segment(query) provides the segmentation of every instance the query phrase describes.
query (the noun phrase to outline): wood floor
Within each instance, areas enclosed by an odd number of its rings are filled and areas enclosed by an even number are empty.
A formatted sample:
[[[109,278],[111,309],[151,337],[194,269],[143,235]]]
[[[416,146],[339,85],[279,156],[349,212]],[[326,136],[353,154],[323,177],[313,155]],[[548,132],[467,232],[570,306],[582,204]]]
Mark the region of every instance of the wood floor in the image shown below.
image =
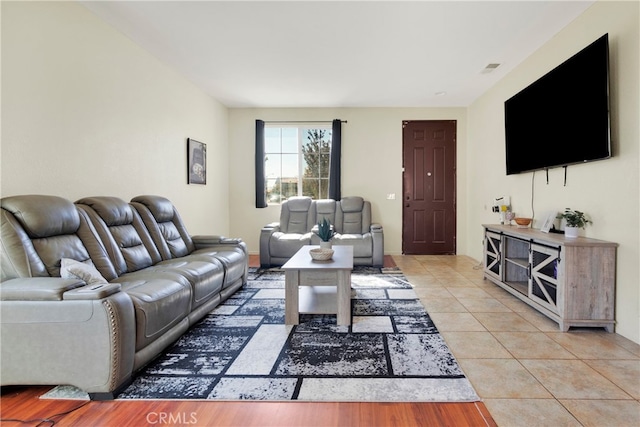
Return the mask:
[[[21,387],[3,387],[0,399],[1,426],[86,426],[224,426],[261,427],[352,426],[357,427],[396,426],[400,427],[419,426],[450,426],[461,427],[497,426],[482,402],[462,403],[382,403],[360,402],[222,402],[179,400],[94,401],[54,400],[42,400],[38,398],[52,387]],[[385,266],[396,265],[390,257],[385,257]],[[260,262],[252,256],[249,263],[254,266]]]
[[[279,426],[360,426],[364,427],[387,426],[498,426],[491,417],[483,403],[386,403],[304,402],[220,402],[177,400],[133,401],[104,401],[42,400],[38,398],[51,387],[8,387],[3,389],[0,404],[2,426],[18,425],[67,426],[85,427],[90,426],[144,426],[148,425],[169,426],[258,426],[262,427]]]

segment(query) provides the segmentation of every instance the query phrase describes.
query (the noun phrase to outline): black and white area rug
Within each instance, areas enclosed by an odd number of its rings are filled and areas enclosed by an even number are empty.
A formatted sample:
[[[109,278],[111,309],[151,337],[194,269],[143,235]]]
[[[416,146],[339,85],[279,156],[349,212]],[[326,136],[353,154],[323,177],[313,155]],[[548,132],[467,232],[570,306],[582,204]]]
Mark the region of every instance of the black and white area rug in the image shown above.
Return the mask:
[[[186,333],[162,355],[137,374],[132,384],[119,395],[117,399],[202,399],[235,400],[363,401],[444,402],[479,401],[478,396],[465,376],[410,285],[399,270],[356,267],[352,274],[352,326],[336,326],[336,315],[301,315],[299,326],[284,325],[284,273],[277,269],[267,270],[251,269],[248,284],[219,306]]]

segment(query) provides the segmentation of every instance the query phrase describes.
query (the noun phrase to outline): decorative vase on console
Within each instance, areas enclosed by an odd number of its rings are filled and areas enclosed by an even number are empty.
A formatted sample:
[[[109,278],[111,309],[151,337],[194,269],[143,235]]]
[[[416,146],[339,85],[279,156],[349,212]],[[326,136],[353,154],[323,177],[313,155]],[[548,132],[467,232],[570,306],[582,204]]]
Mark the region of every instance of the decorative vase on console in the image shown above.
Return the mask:
[[[331,238],[336,234],[329,220],[325,218],[320,222],[318,224],[318,229],[317,234],[321,241],[319,246],[322,248],[331,249],[332,245]]]
[[[507,225],[512,225],[511,222],[516,217],[515,213],[511,211],[507,211],[506,213],[505,211],[505,220]]]

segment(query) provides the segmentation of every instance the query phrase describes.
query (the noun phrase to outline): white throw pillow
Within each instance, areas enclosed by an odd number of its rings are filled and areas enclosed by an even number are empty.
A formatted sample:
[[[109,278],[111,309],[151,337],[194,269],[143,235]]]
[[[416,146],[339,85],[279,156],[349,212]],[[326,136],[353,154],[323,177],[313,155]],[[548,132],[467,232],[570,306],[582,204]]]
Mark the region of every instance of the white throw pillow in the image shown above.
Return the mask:
[[[71,259],[65,258],[61,258],[61,265],[60,274],[62,278],[81,279],[89,285],[109,283],[107,281],[93,265],[88,264]]]

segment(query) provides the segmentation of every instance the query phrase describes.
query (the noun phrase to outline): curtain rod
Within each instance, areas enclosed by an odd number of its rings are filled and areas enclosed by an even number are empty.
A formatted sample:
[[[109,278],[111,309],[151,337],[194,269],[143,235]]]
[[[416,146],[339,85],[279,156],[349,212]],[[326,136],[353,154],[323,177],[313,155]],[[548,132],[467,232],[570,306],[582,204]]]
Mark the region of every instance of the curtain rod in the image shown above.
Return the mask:
[[[263,121],[266,123],[332,123],[332,120],[326,121],[312,121],[288,120],[286,121]],[[341,120],[341,123],[349,123],[345,120]]]

